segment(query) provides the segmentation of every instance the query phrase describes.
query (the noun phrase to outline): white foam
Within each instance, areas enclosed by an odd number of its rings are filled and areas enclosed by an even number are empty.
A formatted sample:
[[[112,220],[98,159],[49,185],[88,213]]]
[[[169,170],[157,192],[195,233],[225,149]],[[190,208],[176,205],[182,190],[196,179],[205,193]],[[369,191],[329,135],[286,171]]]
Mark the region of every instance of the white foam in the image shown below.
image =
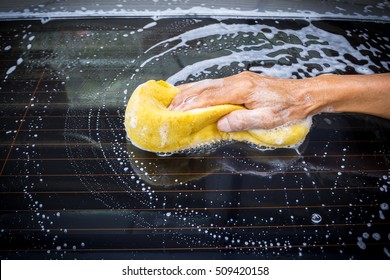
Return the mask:
[[[389,210],[389,205],[386,203],[381,203],[380,206],[381,209],[384,210]]]
[[[179,7],[163,9],[134,9],[130,8],[112,9],[89,9],[85,7],[73,10],[67,10],[63,7],[57,10],[43,11],[45,10],[32,11],[28,9],[21,11],[14,11],[0,12],[0,18],[12,19],[19,18],[42,18],[93,17],[98,17],[102,16],[107,17],[155,17],[198,16],[205,16],[215,18],[229,18],[233,17],[246,18],[254,17],[302,18],[334,18],[362,20],[366,21],[370,20],[374,21],[379,20],[386,21],[390,20],[390,16],[373,13],[367,13],[370,11],[362,9],[360,12],[354,11],[348,12],[339,8],[340,13],[334,12],[318,12],[310,10],[303,10],[290,8],[282,10],[265,10],[261,8],[257,9],[249,9],[243,10],[235,8],[219,8],[211,7],[193,6],[189,8],[179,8]],[[387,2],[376,5],[377,9],[385,9],[389,4]]]
[[[41,17],[41,23],[44,24],[48,23],[51,19],[50,17]]]
[[[167,144],[168,138],[169,129],[168,125],[161,125],[159,129],[159,132],[161,140],[161,147],[163,147]]]
[[[384,252],[390,259],[390,252],[385,246],[384,248]]]
[[[15,71],[16,67],[17,66],[13,66],[9,68],[6,73],[8,75]]]
[[[296,36],[303,44],[296,43],[270,44],[268,41],[258,42],[256,44],[239,46],[228,55],[196,62],[191,65],[188,65],[178,72],[169,77],[167,81],[173,84],[181,81],[185,81],[191,75],[196,77],[205,73],[210,73],[210,68],[215,67],[219,70],[225,66],[229,66],[234,62],[240,63],[247,62],[269,60],[287,59],[292,56],[282,51],[293,48],[300,49],[300,57],[295,58],[299,61],[290,65],[285,65],[277,64],[270,68],[263,65],[255,66],[250,68],[251,71],[261,72],[270,76],[282,78],[287,78],[300,69],[308,69],[311,65],[315,64],[321,67],[323,72],[327,73],[339,70],[344,71],[348,65],[355,68],[356,72],[363,74],[369,74],[374,72],[368,67],[374,65],[368,56],[361,54],[363,50],[374,52],[379,52],[379,50],[361,45],[356,49],[341,35],[334,34],[318,28],[311,24],[299,30],[280,30],[275,27],[259,24],[255,25],[218,23],[205,26],[185,32],[184,33],[162,41],[148,49],[145,54],[157,47],[168,45],[175,42],[175,45],[158,54],[147,59],[140,65],[142,67],[166,54],[171,53],[182,47],[186,47],[190,41],[197,40],[211,36],[218,36],[220,40],[224,36],[236,37],[239,32],[244,33],[252,33],[255,37],[265,28],[270,29],[268,40],[277,40],[277,36],[285,33],[289,36]],[[364,60],[369,61],[364,65],[359,65],[345,59],[346,54],[352,55],[358,60],[362,61]],[[325,49],[330,49],[337,50],[338,56],[328,56]],[[314,35],[319,37],[316,44],[312,43],[313,39],[307,38],[307,35]],[[318,53],[321,57],[309,57],[308,52],[313,51]],[[315,71],[311,70],[307,72],[313,76],[318,75],[319,70]],[[280,51],[280,54],[274,56],[273,53]],[[389,70],[389,65],[382,65]],[[265,47],[259,50],[257,50],[261,47]]]
[[[363,241],[361,237],[358,237],[358,239],[357,244],[360,249],[365,250],[367,246],[366,245],[364,241]]]
[[[133,115],[134,116],[130,116],[130,126],[134,128],[136,128],[138,122],[137,118]]]
[[[157,25],[157,22],[153,21],[155,22],[152,22],[148,24],[147,24],[141,29],[147,29],[153,27]]]

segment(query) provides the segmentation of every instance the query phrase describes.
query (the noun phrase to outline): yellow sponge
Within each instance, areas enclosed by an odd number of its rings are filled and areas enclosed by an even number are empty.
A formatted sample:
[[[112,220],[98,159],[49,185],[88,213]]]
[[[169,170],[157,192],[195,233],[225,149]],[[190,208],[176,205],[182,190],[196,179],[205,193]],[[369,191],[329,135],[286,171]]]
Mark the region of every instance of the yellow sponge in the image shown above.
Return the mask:
[[[217,129],[217,121],[225,115],[235,110],[246,110],[243,106],[233,105],[220,105],[186,111],[169,110],[168,107],[175,95],[179,93],[179,89],[164,81],[157,81],[151,80],[139,86],[133,93],[127,105],[125,116],[125,126],[128,138],[131,140],[132,144],[144,150],[160,153],[170,153],[198,147],[223,141],[238,141],[250,143],[263,148],[271,148],[295,146],[301,143],[304,139],[309,131],[311,124],[311,118],[303,122],[267,130],[262,129],[229,133],[221,132]]]

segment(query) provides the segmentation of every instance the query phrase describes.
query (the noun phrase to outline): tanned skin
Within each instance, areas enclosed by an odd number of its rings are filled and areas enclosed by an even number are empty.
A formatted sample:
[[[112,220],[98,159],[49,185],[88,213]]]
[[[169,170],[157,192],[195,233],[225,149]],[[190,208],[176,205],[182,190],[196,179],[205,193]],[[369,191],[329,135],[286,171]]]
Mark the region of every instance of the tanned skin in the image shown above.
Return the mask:
[[[352,112],[372,115],[390,119],[390,73],[362,75],[345,75],[327,74],[305,79],[283,79],[260,75],[252,72],[244,72],[225,78],[199,81],[178,86],[181,91],[173,100],[170,106],[170,110],[188,110],[222,104],[237,104],[245,106],[248,110],[242,110],[234,111],[218,120],[218,130],[228,132],[256,129],[268,129],[302,120],[310,116],[324,112]]]

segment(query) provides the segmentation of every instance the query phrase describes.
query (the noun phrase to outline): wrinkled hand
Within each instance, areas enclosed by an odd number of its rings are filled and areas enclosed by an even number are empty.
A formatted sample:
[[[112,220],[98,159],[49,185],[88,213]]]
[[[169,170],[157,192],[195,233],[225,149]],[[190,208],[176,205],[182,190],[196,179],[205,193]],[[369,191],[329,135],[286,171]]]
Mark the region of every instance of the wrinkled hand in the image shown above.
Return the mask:
[[[244,72],[226,78],[211,80],[212,79],[177,86],[181,91],[173,100],[169,108],[172,110],[188,110],[216,105],[227,104],[244,105],[249,110],[240,110],[234,111],[218,120],[218,128],[220,131],[229,132],[256,129],[270,129],[288,123],[304,119],[309,115],[312,107],[310,97],[304,92],[305,84],[303,80],[285,79],[279,79],[266,76],[262,76],[251,72]]]

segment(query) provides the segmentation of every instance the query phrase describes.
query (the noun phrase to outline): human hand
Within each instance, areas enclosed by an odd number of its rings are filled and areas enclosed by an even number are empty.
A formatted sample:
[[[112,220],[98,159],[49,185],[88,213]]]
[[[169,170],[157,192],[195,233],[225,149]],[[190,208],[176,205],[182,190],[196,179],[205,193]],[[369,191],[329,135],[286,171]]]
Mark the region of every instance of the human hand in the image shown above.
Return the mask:
[[[251,72],[243,72],[239,74],[224,78],[212,80],[210,79],[178,86],[181,91],[173,100],[169,109],[186,111],[192,109],[224,104],[231,104],[242,105],[249,110],[240,110],[234,111],[223,117],[219,120],[217,126],[220,131],[229,132],[256,129],[269,129],[289,123],[305,119],[314,109],[314,105],[310,97],[306,92],[307,86],[302,80],[288,79],[281,79],[264,76]]]

